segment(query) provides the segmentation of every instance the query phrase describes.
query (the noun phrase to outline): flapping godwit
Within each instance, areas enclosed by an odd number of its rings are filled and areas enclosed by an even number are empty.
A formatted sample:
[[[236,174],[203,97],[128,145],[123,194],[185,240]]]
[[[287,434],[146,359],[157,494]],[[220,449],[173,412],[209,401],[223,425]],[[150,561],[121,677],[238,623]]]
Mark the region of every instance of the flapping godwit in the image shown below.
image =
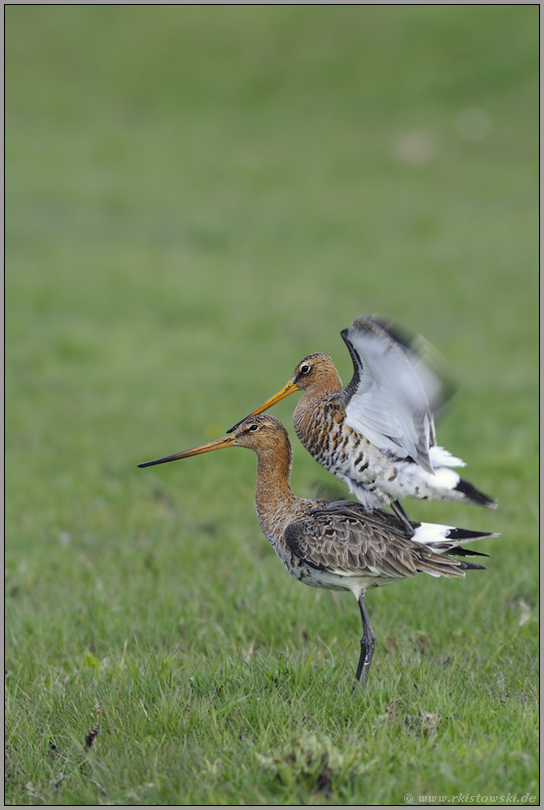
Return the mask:
[[[350,590],[358,601],[363,627],[360,656],[356,672],[356,681],[366,682],[375,646],[375,636],[371,627],[364,601],[365,589],[391,584],[421,572],[434,576],[465,577],[465,569],[481,569],[483,566],[446,556],[452,554],[460,556],[486,556],[463,548],[460,543],[468,543],[495,535],[432,524],[411,523],[413,539],[406,539],[403,523],[393,514],[381,509],[368,511],[360,504],[350,501],[331,502],[324,500],[300,499],[293,494],[289,485],[292,457],[291,448],[286,430],[275,417],[267,415],[246,418],[230,435],[199,447],[138,465],[142,468],[233,446],[253,449],[257,454],[256,510],[261,528],[289,573],[307,585],[334,590]]]
[[[497,504],[450,468],[464,466],[463,461],[437,445],[433,414],[445,399],[444,386],[429,364],[401,339],[392,327],[374,317],[356,318],[351,327],[340,332],[353,360],[354,376],[345,389],[330,357],[322,353],[310,354],[299,363],[285,386],[250,415],[258,415],[295,391],[305,391],[294,412],[293,424],[301,443],[321,465],[345,483],[363,505],[371,510],[387,503],[404,523],[407,534],[411,534],[410,522],[399,502],[404,496],[474,503],[496,509]]]

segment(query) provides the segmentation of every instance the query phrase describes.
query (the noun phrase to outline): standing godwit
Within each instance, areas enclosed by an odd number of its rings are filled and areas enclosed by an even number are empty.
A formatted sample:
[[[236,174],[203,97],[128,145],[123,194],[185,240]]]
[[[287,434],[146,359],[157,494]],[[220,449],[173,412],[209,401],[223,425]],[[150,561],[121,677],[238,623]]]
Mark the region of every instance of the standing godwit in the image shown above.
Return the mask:
[[[293,424],[301,443],[321,465],[345,483],[363,505],[369,509],[388,504],[404,523],[407,533],[411,535],[411,524],[398,500],[406,496],[422,499],[436,499],[480,504],[495,509],[497,504],[450,468],[464,465],[463,461],[437,445],[433,414],[445,399],[444,386],[429,364],[404,342],[392,328],[373,316],[369,318],[355,318],[351,327],[340,332],[352,357],[354,369],[353,378],[345,389],[331,358],[321,353],[310,354],[299,363],[285,386],[250,415],[254,417],[296,391],[305,391],[294,412]]]
[[[329,502],[325,500],[299,499],[290,489],[292,453],[287,433],[281,422],[269,414],[247,418],[228,436],[199,447],[138,465],[145,467],[234,446],[250,448],[257,453],[256,510],[261,527],[288,572],[297,579],[313,587],[351,591],[357,600],[361,614],[363,630],[356,679],[364,685],[368,676],[376,640],[366,611],[364,596],[366,589],[391,584],[421,572],[434,576],[465,577],[465,569],[482,569],[483,566],[440,555],[485,556],[465,549],[460,545],[495,535],[432,524],[411,523],[413,539],[406,539],[403,523],[393,514],[381,509],[369,512],[360,504],[350,501]]]

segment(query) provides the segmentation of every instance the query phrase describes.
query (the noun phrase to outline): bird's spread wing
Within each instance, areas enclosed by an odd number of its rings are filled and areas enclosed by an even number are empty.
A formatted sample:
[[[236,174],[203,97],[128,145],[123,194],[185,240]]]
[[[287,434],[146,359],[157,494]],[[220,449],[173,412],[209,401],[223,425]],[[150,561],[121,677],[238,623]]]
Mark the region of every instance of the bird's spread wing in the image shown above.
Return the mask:
[[[354,376],[342,394],[340,400],[346,411],[346,421],[349,426],[363,434],[370,442],[380,449],[390,451],[402,457],[411,457],[427,472],[434,472],[428,450],[435,444],[434,413],[449,398],[444,383],[421,354],[408,345],[389,326],[374,317],[355,319],[351,327],[340,332],[353,360]]]
[[[462,570],[463,564],[456,560],[441,557],[420,544],[393,534],[385,528],[380,529],[378,517],[369,519],[358,517],[355,511],[351,514],[325,508],[312,511],[309,515],[289,525],[284,533],[287,547],[311,567],[323,571],[349,576],[381,576],[401,579],[410,576],[415,576],[420,570],[435,575],[464,576]]]

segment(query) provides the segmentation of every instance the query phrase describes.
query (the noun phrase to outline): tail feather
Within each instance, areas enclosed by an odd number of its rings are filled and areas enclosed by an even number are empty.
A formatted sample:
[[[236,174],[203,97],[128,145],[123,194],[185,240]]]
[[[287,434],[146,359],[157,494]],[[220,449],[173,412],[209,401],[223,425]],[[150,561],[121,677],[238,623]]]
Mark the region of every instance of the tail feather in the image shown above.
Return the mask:
[[[461,563],[462,567],[466,570],[487,570],[485,566],[473,563],[462,561]],[[487,556],[489,555],[484,555]]]
[[[492,537],[499,536],[494,533],[478,531],[452,527],[447,534],[449,539],[470,542],[487,537]]]
[[[490,555],[470,549],[466,549],[460,546],[455,548],[454,550],[446,551],[445,552],[446,555],[454,554],[454,555],[462,557],[467,557],[465,556],[473,557],[480,556],[489,557]]]
[[[491,498],[480,491],[469,482],[464,479],[460,478],[454,489],[462,494],[468,500],[476,504],[485,506],[486,508],[497,509],[497,503]]]
[[[424,572],[432,576],[465,577],[465,570],[486,570],[484,566],[455,559],[448,557],[445,558],[434,553],[429,556],[422,556],[422,558],[416,565],[418,572]]]
[[[489,555],[472,549],[467,549],[458,544],[461,542],[470,543],[487,538],[500,536],[498,534],[489,532],[483,532],[458,528],[451,528],[445,535],[445,540],[432,542],[428,544],[436,553],[442,553],[447,555],[452,554],[463,557],[469,556],[471,557],[482,556],[489,557]]]
[[[499,536],[495,533],[478,531],[446,526],[437,524],[413,523],[415,532],[412,539],[424,545],[437,554],[446,556],[453,555],[463,557],[490,556],[483,553],[464,548],[462,544],[470,544],[485,539]]]

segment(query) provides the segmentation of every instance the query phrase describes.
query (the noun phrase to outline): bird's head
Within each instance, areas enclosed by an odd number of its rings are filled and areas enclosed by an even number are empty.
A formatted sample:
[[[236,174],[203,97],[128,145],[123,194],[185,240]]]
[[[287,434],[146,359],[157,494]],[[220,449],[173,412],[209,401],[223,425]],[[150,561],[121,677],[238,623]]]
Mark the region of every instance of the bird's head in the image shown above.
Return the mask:
[[[322,393],[328,393],[332,390],[341,390],[341,382],[331,358],[322,353],[314,353],[304,358],[296,367],[288,382],[275,394],[243,420],[227,431],[227,433],[233,432],[245,421],[249,418],[261,414],[283,399],[297,391],[304,390],[317,386]]]

